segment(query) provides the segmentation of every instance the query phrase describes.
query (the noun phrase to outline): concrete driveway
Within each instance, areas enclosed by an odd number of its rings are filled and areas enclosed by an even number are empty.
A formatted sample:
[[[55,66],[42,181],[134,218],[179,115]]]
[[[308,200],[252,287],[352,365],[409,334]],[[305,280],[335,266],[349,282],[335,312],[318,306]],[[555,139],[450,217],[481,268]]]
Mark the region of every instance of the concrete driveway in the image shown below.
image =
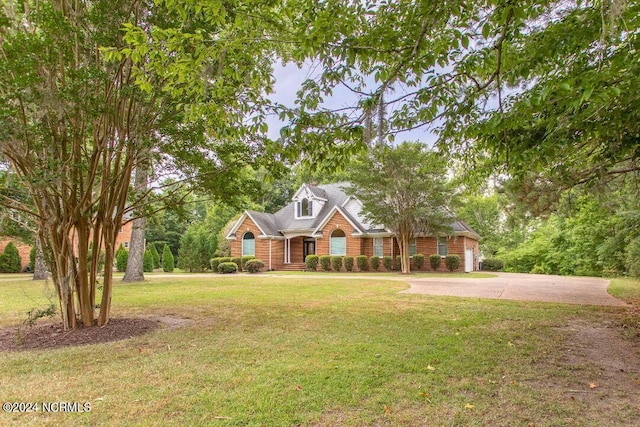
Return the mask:
[[[484,298],[514,300],[609,306],[626,306],[626,303],[613,297],[606,292],[610,281],[599,278],[525,274],[513,273],[499,273],[497,278],[463,278],[457,279],[427,278],[407,279],[411,287],[401,293]]]

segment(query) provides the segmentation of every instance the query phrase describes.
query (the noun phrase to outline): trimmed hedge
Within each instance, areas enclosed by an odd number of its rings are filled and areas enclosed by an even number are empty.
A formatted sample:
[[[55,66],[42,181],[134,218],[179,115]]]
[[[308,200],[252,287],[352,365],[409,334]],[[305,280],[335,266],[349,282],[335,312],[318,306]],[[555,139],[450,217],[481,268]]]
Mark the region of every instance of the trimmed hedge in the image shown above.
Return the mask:
[[[413,263],[415,268],[419,270],[420,268],[421,270],[424,265],[425,260],[425,256],[422,254],[417,254],[413,255]]]
[[[383,266],[388,270],[392,270],[393,262],[393,261],[391,256],[383,256],[382,259]]]
[[[330,271],[331,269],[331,256],[327,255],[323,255],[319,257],[320,266],[321,265],[324,271]]]
[[[356,257],[356,262],[359,270],[362,271],[368,271],[369,267],[368,262],[368,257],[364,255],[361,255]]]
[[[251,260],[257,258],[253,255],[249,255],[241,257],[241,262],[240,267],[241,269],[246,271],[246,263]]]
[[[344,263],[345,270],[349,272],[353,271],[354,262],[354,258],[351,256],[345,256],[343,261]]]
[[[308,270],[315,271],[316,271],[318,265],[319,259],[320,258],[316,255],[307,255],[305,259],[305,263]]]
[[[429,256],[429,260],[431,269],[435,271],[440,267],[441,263],[441,256],[438,254],[433,254]]]
[[[245,263],[245,269],[250,273],[258,273],[265,266],[264,262],[258,259],[254,258],[252,258]]]
[[[242,265],[242,257],[231,257],[231,261],[229,262],[232,262],[236,264],[239,270],[241,269]]]
[[[223,262],[218,265],[218,272],[224,274],[229,274],[234,273],[238,271],[238,265],[234,262]]]
[[[457,269],[460,265],[460,257],[461,256],[453,254],[455,255],[447,255],[445,258],[445,264],[448,269],[452,272]]]
[[[380,258],[377,256],[371,256],[369,260],[370,265],[373,270],[378,271],[378,270],[380,263]]]
[[[401,256],[399,255],[397,255],[395,261],[396,261],[395,266],[395,270],[402,270],[401,260]]]
[[[340,271],[342,267],[343,262],[341,256],[331,256],[331,265],[334,271]]]
[[[146,272],[153,272],[154,268],[154,259],[152,254],[150,250],[146,250],[143,255],[143,271]]]
[[[502,270],[504,266],[504,262],[502,260],[495,258],[487,258],[489,259],[484,259],[482,263],[482,269],[488,271],[497,271]]]

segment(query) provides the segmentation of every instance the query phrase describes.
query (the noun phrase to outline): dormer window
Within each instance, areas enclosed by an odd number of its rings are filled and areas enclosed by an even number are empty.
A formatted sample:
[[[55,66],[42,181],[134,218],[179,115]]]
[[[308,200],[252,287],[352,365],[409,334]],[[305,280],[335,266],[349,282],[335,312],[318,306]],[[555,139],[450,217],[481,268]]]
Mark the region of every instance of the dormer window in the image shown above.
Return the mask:
[[[297,205],[297,216],[298,218],[309,217],[313,217],[313,203],[310,199],[305,198],[295,204]]]

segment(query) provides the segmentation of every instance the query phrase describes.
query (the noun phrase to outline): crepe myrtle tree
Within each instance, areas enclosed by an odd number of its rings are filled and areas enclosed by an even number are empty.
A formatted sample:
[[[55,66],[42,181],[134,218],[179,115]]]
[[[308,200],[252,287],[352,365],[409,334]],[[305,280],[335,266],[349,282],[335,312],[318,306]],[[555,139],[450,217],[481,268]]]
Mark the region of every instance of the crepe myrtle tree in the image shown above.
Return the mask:
[[[453,217],[449,209],[449,205],[452,194],[452,187],[447,180],[447,159],[441,154],[431,150],[424,144],[417,142],[405,142],[394,147],[386,146],[378,147],[352,165],[350,178],[351,186],[345,190],[363,202],[363,214],[371,224],[382,224],[395,234],[399,244],[402,273],[407,275],[410,271],[410,263],[409,248],[410,240],[422,233],[437,234],[450,234]]]
[[[245,174],[248,165],[277,166],[276,146],[265,139],[265,95],[271,91],[273,47],[267,35],[279,29],[278,2],[252,3],[250,15],[244,1],[225,4],[217,2],[157,2],[133,0],[62,1],[5,0],[0,17],[0,156],[7,161],[33,199],[31,205],[0,194],[4,206],[32,215],[57,294],[64,330],[74,329],[79,321],[85,326],[104,325],[109,321],[113,283],[112,268],[105,268],[100,302],[96,302],[99,252],[104,249],[104,263],[113,266],[116,236],[128,211],[140,217],[154,189],[131,192],[133,171],[150,160],[140,152],[153,157],[154,170],[178,175],[181,180],[217,198],[234,199],[235,195],[249,193],[258,186]],[[149,177],[147,182],[159,182],[158,177]]]

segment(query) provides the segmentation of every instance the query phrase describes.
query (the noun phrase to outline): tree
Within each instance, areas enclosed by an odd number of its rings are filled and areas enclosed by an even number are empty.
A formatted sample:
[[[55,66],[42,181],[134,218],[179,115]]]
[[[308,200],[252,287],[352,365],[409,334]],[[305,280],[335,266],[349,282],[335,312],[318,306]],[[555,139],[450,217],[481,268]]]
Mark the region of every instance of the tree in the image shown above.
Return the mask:
[[[154,261],[153,256],[149,250],[146,250],[144,253],[143,264],[144,272],[153,272],[154,268]]]
[[[123,278],[123,282],[133,282],[144,281],[144,262],[145,242],[146,218],[140,208],[138,211],[133,214],[138,215],[132,221],[132,230],[129,247],[129,257],[125,274]],[[136,198],[142,198],[147,190],[148,165],[146,160],[147,152],[140,152],[135,173],[134,190],[136,194]]]
[[[174,257],[168,245],[165,244],[164,249],[163,247],[162,261],[163,271],[166,272],[173,272],[174,268]]]
[[[125,249],[121,244],[116,252],[115,256],[116,260],[116,267],[117,271],[122,272],[126,270],[128,262],[129,254],[128,250]]]
[[[352,167],[350,179],[352,186],[346,190],[363,202],[363,212],[367,220],[372,224],[383,224],[396,236],[400,250],[402,273],[408,274],[410,270],[409,244],[411,239],[416,237],[419,233],[440,234],[450,234],[453,217],[448,208],[452,192],[448,183],[446,159],[439,153],[429,150],[424,144],[404,142],[396,147],[379,147]]]
[[[357,144],[367,144],[374,134],[390,139],[407,130],[422,128],[437,131],[439,150],[460,156],[469,170],[482,171],[483,177],[498,171],[518,178],[529,174],[538,184],[564,189],[578,185],[596,183],[639,170],[640,96],[635,88],[640,84],[640,63],[636,60],[640,19],[640,3],[621,0],[566,2],[543,0],[528,2],[485,1],[423,2],[356,1],[328,0],[309,6],[309,13],[299,14],[295,21],[296,37],[302,41],[291,50],[292,61],[314,58],[315,72],[302,85],[295,108],[282,110],[293,122],[282,134],[292,140],[304,137],[309,145],[327,141],[326,149],[315,154],[321,159],[334,151],[351,147],[343,141],[349,137]],[[351,94],[353,101],[331,110],[330,97],[337,92]]]
[[[152,270],[160,267],[160,256],[155,245],[156,244],[149,244],[148,247],[148,252],[151,254],[153,262],[153,266]]]
[[[281,147],[265,140],[265,96],[273,85],[271,64],[274,48],[266,34],[279,31],[278,3],[250,3],[251,14],[242,13],[248,6],[243,2],[222,6],[194,4],[185,1],[156,3],[127,0],[115,3],[107,0],[69,2],[60,0],[48,2],[7,0],[0,14],[0,153],[9,163],[33,199],[33,207],[9,198],[2,198],[3,204],[31,215],[36,219],[38,233],[57,292],[64,329],[74,329],[79,318],[84,326],[95,325],[95,307],[99,307],[97,325],[104,325],[109,321],[113,280],[111,268],[105,268],[100,303],[96,304],[99,250],[104,249],[106,266],[113,265],[116,236],[126,214],[142,207],[155,192],[150,189],[142,195],[130,193],[130,179],[140,159],[138,153],[148,151],[163,163],[156,170],[178,174],[181,179],[211,192],[213,196],[228,199],[253,190],[255,182],[246,177],[247,164],[277,165],[276,151]]]
[[[13,242],[9,242],[0,256],[0,272],[5,273],[17,273],[21,272],[22,267],[21,262],[21,258],[19,252],[17,248]]]

